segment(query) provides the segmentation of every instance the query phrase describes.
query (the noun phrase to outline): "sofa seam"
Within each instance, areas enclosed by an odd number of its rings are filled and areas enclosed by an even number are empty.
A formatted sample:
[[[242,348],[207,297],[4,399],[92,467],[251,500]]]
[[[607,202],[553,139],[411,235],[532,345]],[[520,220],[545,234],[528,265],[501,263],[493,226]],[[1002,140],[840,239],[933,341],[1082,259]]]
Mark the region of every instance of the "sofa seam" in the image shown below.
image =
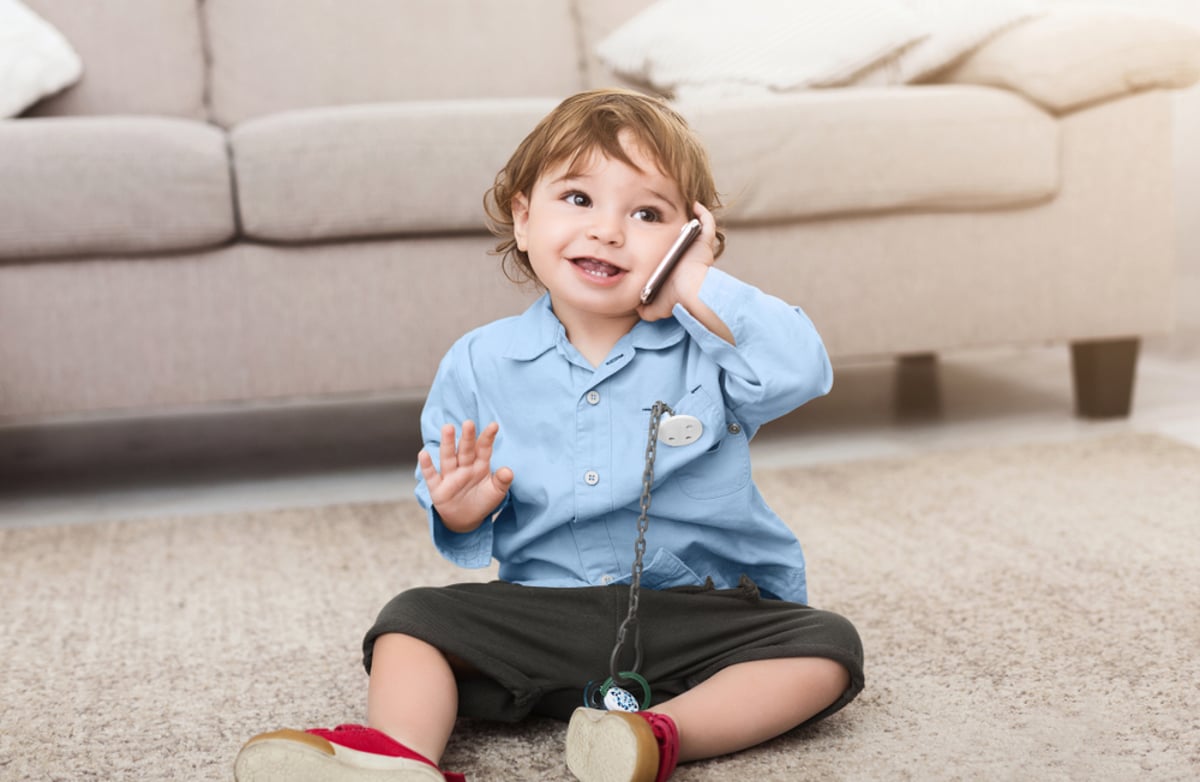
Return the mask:
[[[568,11],[574,30],[575,45],[577,56],[576,63],[578,80],[577,85],[579,89],[587,89],[592,86],[589,72],[587,38],[584,28],[583,12],[579,0],[568,0]]]
[[[223,130],[226,156],[226,162],[229,174],[231,203],[234,234],[234,239],[247,239],[244,226],[240,200],[240,193],[235,156],[232,140],[232,133]]]
[[[206,0],[196,0],[197,21],[200,34],[201,52],[204,65],[204,74],[202,96],[202,105],[206,120],[211,124],[221,126],[216,120],[213,109],[212,94],[213,57],[211,39],[211,32],[206,7]]]

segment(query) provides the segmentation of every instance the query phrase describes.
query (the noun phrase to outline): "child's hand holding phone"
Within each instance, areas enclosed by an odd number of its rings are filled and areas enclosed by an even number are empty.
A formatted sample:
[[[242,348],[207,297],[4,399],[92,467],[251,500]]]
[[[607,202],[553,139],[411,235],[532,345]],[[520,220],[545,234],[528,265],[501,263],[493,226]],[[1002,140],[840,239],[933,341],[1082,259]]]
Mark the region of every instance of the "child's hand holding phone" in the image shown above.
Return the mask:
[[[731,344],[735,344],[734,336],[726,324],[706,305],[700,300],[699,293],[709,269],[715,263],[716,223],[711,212],[697,201],[692,208],[700,227],[697,231],[686,225],[643,289],[638,314],[643,320],[652,321],[671,317],[675,303],[681,304],[708,329]]]
[[[649,304],[657,294],[668,277],[691,244],[701,233],[701,221],[694,218],[683,226],[678,237],[668,250],[663,259],[652,273],[648,281],[641,291],[640,300],[643,305]]]
[[[708,209],[696,201],[692,206],[695,218],[684,225],[676,239],[648,279],[641,291],[639,313],[643,319],[652,320],[670,317],[675,303],[688,304],[697,295],[709,267],[715,262],[713,253],[716,240],[716,220]]]

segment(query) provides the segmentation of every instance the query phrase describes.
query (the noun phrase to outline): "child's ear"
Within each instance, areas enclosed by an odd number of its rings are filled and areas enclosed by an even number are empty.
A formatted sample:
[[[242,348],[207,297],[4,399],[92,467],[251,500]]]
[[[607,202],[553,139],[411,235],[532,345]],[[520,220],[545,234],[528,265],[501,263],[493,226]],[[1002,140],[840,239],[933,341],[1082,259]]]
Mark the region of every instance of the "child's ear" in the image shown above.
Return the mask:
[[[511,208],[513,220],[513,233],[519,250],[523,252],[527,251],[527,226],[529,218],[529,202],[527,196],[521,192],[512,197]]]

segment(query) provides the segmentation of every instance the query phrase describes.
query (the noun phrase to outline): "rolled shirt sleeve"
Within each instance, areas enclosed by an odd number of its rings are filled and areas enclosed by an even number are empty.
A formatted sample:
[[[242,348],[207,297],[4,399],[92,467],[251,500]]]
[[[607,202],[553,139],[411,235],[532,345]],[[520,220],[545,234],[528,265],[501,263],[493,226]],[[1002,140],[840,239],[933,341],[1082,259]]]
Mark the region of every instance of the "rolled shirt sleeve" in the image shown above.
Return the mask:
[[[723,371],[723,392],[729,407],[752,429],[791,411],[813,398],[826,394],[832,388],[832,368],[823,343],[814,325],[802,310],[735,278],[719,269],[710,268],[700,292],[700,298],[729,328],[735,339],[734,346],[710,331],[680,304],[672,313],[694,341]]]

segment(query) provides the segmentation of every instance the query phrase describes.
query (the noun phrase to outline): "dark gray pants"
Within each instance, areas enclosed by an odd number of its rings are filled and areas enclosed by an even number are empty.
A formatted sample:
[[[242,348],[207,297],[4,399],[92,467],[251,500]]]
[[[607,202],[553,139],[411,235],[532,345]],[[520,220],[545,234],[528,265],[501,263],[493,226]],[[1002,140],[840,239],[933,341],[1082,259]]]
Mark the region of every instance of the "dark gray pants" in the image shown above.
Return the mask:
[[[494,582],[410,589],[387,603],[364,640],[364,663],[369,673],[375,639],[387,633],[401,633],[422,639],[479,673],[459,676],[459,714],[465,717],[515,722],[532,713],[565,719],[580,705],[589,682],[598,685],[609,676],[609,661],[618,628],[627,614],[629,586],[542,588]],[[640,672],[651,684],[653,705],[690,689],[725,667],[742,662],[785,657],[818,657],[836,660],[849,671],[851,683],[840,699],[809,721],[825,718],[850,702],[863,689],[862,646],[856,629],[842,616],[797,604],[761,598],[755,585],[745,578],[739,588],[722,590],[702,586],[640,593],[639,606],[643,660]],[[627,640],[622,665],[633,662],[633,643]]]

